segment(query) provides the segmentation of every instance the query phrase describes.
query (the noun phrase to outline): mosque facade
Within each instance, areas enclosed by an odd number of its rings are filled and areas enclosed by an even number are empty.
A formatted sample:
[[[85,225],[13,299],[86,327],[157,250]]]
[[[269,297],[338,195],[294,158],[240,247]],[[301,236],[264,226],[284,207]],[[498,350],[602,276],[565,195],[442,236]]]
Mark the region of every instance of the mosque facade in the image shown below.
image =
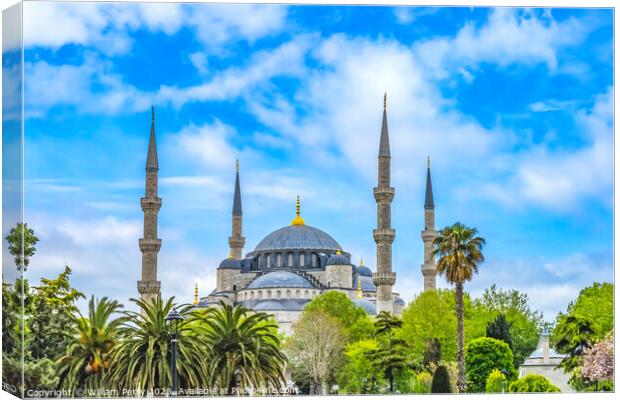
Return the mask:
[[[377,227],[371,231],[376,244],[376,271],[374,272],[360,260],[358,266],[353,262],[352,254],[347,251],[327,232],[307,224],[302,217],[299,195],[296,204],[296,215],[289,224],[268,234],[250,251],[244,254],[243,217],[239,165],[237,161],[231,220],[231,234],[228,239],[230,253],[217,267],[216,288],[208,295],[199,299],[196,287],[194,304],[198,307],[216,306],[221,302],[242,305],[253,310],[273,314],[283,332],[290,332],[291,326],[300,316],[307,304],[315,297],[327,291],[340,291],[371,316],[383,311],[400,315],[406,303],[392,290],[397,278],[392,269],[392,246],[397,232],[391,227],[391,203],[396,191],[390,184],[391,160],[386,101],[384,97],[383,119],[379,142],[377,186],[372,190],[377,206]],[[148,299],[158,292],[160,284],[157,280],[157,254],[162,240],[157,238],[157,213],[162,202],[157,196],[157,161],[154,120],[153,115],[147,158],[147,171],[146,193],[141,202],[144,213],[144,238],[139,241],[143,256],[142,279],[137,283],[142,299]],[[424,210],[426,222],[421,234],[424,245],[424,260],[421,267],[425,290],[435,290],[436,271],[432,249],[432,240],[438,235],[434,228],[434,206],[429,163],[427,174]]]

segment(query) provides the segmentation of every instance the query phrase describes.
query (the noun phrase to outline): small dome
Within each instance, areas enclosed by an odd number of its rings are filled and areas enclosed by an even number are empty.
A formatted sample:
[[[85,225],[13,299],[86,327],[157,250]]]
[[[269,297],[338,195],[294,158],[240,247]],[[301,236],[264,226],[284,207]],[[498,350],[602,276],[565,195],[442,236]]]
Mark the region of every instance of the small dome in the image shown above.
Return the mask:
[[[360,307],[369,315],[375,315],[377,314],[376,307],[375,303],[367,299],[362,298],[362,299],[357,298],[352,301],[354,302],[356,306]]]
[[[367,267],[363,265],[361,265],[355,268],[356,273],[362,276],[372,277],[372,271]]]
[[[372,276],[365,276],[356,274],[354,277],[353,287],[354,289],[358,288],[358,280],[361,280],[361,288],[363,292],[374,292],[378,291],[373,281]]]
[[[239,269],[241,268],[241,264],[239,260],[235,258],[231,257],[228,257],[221,262],[218,268],[221,269]]]
[[[404,306],[406,304],[404,300],[402,298],[398,297],[394,300],[394,304],[397,305],[402,305]]]
[[[297,311],[301,312],[310,301],[306,299],[269,299],[265,300],[251,300],[243,302],[243,305],[255,311],[264,311],[268,312],[273,311]]]
[[[258,277],[251,282],[247,287],[248,289],[271,288],[313,288],[313,285],[303,277],[294,273],[286,271],[274,271]]]
[[[350,265],[350,261],[348,257],[338,251],[337,253],[331,255],[328,260],[326,265]]]

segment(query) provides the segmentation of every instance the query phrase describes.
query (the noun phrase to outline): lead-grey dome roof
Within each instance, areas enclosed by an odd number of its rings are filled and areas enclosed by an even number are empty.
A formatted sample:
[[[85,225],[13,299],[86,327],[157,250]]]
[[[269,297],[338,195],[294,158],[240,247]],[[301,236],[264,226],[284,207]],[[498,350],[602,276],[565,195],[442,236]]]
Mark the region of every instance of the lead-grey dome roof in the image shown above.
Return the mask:
[[[358,280],[361,280],[361,288],[363,292],[376,292],[377,288],[374,283],[373,280],[372,276],[361,276],[357,273],[354,277],[353,284],[353,288],[356,289],[358,288]]]
[[[330,256],[327,262],[327,265],[350,265],[350,261],[348,257],[344,254],[340,253],[335,253]]]
[[[357,298],[352,301],[354,302],[356,306],[360,307],[369,315],[377,315],[376,304],[370,300]]]
[[[255,311],[302,311],[311,300],[305,299],[267,299],[265,300],[252,300],[244,301],[243,304],[246,307]]]
[[[241,265],[240,261],[232,257],[228,257],[221,262],[218,268],[221,269],[240,269]]]
[[[372,277],[373,273],[372,272],[368,267],[361,265],[357,267],[356,266],[356,270],[357,274],[364,276]]]
[[[313,288],[313,285],[303,277],[294,273],[286,271],[274,271],[260,276],[251,282],[247,287],[248,289],[271,288]]]
[[[342,250],[339,244],[328,234],[320,229],[305,225],[291,225],[279,229],[271,233],[259,242],[253,252],[259,252],[271,250],[301,249],[318,250],[329,250],[333,251]]]

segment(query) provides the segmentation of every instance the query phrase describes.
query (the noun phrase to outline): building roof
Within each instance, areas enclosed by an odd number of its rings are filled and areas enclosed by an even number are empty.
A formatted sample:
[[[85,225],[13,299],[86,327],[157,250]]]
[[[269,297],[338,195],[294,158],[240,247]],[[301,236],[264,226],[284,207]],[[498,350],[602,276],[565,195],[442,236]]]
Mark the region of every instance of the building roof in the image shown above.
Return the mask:
[[[373,281],[372,276],[366,276],[355,274],[353,282],[353,288],[357,288],[358,286],[358,280],[361,279],[361,288],[363,292],[374,292],[378,291]]]
[[[239,170],[238,162],[237,160],[236,173],[235,185],[234,189],[233,204],[232,214],[235,215],[242,215],[242,209],[240,189]]]
[[[430,169],[430,161],[427,169],[426,188],[425,199],[424,208],[426,209],[430,209],[434,208],[434,202],[433,195],[431,178]]]
[[[384,105],[382,125],[381,131],[379,151],[379,157],[390,157],[390,150],[389,137],[387,116],[386,105],[386,94],[384,97]]]
[[[146,169],[158,170],[158,161],[156,145],[155,129],[154,120],[154,107],[152,107],[152,121],[149,142],[147,157],[146,165]]]
[[[405,305],[406,304],[404,300],[400,297],[398,297],[394,300],[394,304],[403,305]]]
[[[309,299],[262,299],[260,300],[248,300],[243,302],[244,306],[255,311],[262,311],[266,312],[273,311],[302,311],[310,301]]]
[[[349,265],[351,264],[349,259],[346,255],[339,252],[332,254],[329,258],[327,262],[327,265]]]
[[[362,298],[362,299],[357,298],[352,300],[354,302],[356,306],[361,307],[367,314],[371,315],[375,315],[377,314],[376,305],[375,303],[367,299]]]
[[[241,264],[239,260],[235,258],[231,257],[229,257],[223,260],[222,260],[218,268],[221,269],[239,269],[241,268]]]
[[[313,288],[314,286],[305,278],[297,274],[287,271],[274,271],[258,277],[251,282],[247,287],[248,289],[271,288]]]
[[[279,229],[271,233],[261,240],[255,248],[253,252],[259,252],[275,250],[301,249],[314,250],[321,250],[332,251],[342,250],[339,244],[327,233],[317,228],[312,227],[308,225],[291,225]]]
[[[372,277],[372,271],[367,267],[363,265],[362,265],[355,267],[355,272],[360,275],[370,277]]]

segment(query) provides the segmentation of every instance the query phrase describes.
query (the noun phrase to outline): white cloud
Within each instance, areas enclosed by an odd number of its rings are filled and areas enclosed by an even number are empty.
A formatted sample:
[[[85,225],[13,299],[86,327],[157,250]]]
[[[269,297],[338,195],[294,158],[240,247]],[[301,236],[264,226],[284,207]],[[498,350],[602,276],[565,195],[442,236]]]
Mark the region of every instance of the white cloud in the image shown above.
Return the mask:
[[[505,179],[501,183],[490,183],[483,185],[483,190],[479,194],[493,198],[511,206],[516,206],[534,203],[554,210],[574,208],[582,198],[595,198],[607,205],[611,205],[613,182],[613,108],[612,87],[607,92],[597,97],[594,106],[590,109],[581,109],[574,114],[577,125],[581,130],[585,145],[575,150],[552,150],[543,145],[533,146],[522,152],[509,156],[510,171]]]
[[[464,67],[475,68],[481,63],[489,62],[502,66],[513,64],[530,64],[545,63],[551,71],[557,69],[557,50],[581,42],[587,30],[578,20],[571,18],[558,23],[548,10],[539,16],[535,11],[506,8],[496,8],[491,11],[487,22],[478,28],[472,23],[468,23],[453,37],[433,38],[414,44],[414,51],[424,63],[439,77],[447,77],[450,72]]]
[[[222,169],[230,170],[231,163],[237,158],[238,151],[228,144],[228,139],[236,133],[233,128],[216,120],[213,124],[200,126],[190,125],[184,128],[176,137],[176,144],[181,154],[185,154],[200,161],[200,163],[209,168]]]
[[[162,32],[169,35],[175,34],[183,25],[195,30],[197,39],[208,49],[221,51],[224,45],[236,40],[244,40],[251,43],[260,38],[285,29],[286,6],[238,5],[186,5],[171,3],[123,4],[103,3],[80,3],[42,2],[36,4],[26,3],[24,7],[24,42],[27,47],[39,46],[57,49],[68,44],[72,44],[95,48],[107,55],[125,54],[131,49],[133,42],[128,33],[144,28],[154,32]]]

